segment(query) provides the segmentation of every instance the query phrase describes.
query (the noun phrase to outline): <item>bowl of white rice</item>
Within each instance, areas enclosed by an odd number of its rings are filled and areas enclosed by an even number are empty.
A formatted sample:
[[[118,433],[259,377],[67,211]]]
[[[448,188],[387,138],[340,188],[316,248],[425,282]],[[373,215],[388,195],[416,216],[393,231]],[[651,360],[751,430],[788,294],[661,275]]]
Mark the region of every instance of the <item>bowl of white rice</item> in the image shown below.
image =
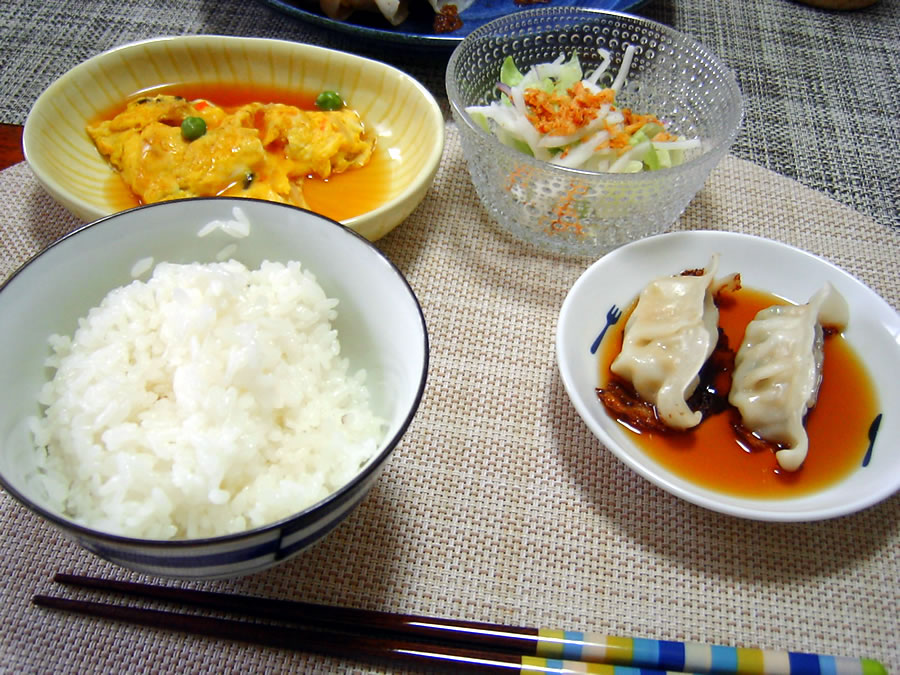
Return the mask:
[[[159,203],[112,215],[70,233],[30,260],[0,286],[0,379],[17,385],[0,392],[0,486],[26,506],[101,557],[139,572],[179,578],[218,578],[257,572],[294,556],[332,530],[364,498],[413,419],[425,387],[429,354],[427,331],[421,307],[401,272],[366,239],[334,221],[298,208],[259,200],[214,198]]]

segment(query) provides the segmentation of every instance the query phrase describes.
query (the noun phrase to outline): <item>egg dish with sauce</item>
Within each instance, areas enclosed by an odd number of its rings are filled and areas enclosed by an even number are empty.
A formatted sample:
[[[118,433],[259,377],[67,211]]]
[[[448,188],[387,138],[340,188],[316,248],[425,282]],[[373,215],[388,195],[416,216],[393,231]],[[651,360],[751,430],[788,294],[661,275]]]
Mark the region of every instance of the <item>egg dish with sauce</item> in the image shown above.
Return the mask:
[[[250,197],[308,207],[302,191],[303,180],[312,175],[322,179],[369,164],[375,146],[375,137],[366,128],[357,112],[333,100],[326,110],[307,110],[287,104],[254,102],[232,108],[224,108],[204,99],[190,100],[172,95],[155,95],[135,99],[113,118],[88,124],[87,131],[99,151],[118,172],[125,183],[143,204],[189,197],[224,196]]]

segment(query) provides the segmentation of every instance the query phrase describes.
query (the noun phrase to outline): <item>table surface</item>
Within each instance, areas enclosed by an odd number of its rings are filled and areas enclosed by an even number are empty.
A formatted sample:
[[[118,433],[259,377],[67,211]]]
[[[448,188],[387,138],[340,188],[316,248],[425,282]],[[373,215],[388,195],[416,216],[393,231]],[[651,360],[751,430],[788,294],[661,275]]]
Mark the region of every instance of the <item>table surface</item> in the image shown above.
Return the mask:
[[[424,306],[433,347],[428,391],[413,426],[371,494],[343,525],[312,550],[272,570],[252,577],[193,586],[423,614],[657,638],[868,656],[900,671],[900,495],[853,516],[815,523],[777,524],[738,520],[684,503],[641,479],[604,450],[578,418],[561,388],[553,357],[553,333],[559,305],[586,262],[539,255],[496,231],[471,188],[455,129],[447,114],[447,148],[433,188],[415,214],[377,245],[403,270]],[[786,242],[825,257],[863,280],[895,308],[900,305],[896,268],[900,232],[897,111],[900,105],[900,2],[886,0],[854,12],[825,11],[787,0],[650,0],[633,11],[689,32],[721,56],[735,71],[745,97],[745,122],[737,144],[673,229],[713,229],[753,233]],[[448,54],[364,41],[287,17],[262,2],[86,0],[80,3],[24,1],[0,4],[0,186],[0,281],[31,255],[79,223],[45,195],[20,159],[17,136],[37,95],[67,69],[98,52],[132,40],[171,34],[208,33],[284,38],[324,45],[387,61],[419,79],[448,111],[442,80]],[[395,672],[391,665],[332,659],[59,616],[28,606],[32,593],[49,591],[51,571],[63,569],[134,578],[85,552],[0,493],[0,621],[0,672],[100,672],[147,667],[165,671],[189,662],[191,671]]]

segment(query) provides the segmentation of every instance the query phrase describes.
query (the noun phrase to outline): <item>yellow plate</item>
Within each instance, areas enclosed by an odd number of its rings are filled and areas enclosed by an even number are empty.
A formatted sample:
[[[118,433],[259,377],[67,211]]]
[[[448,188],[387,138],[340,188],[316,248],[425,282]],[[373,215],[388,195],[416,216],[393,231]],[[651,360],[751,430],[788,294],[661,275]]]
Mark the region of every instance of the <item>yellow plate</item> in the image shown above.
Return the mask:
[[[444,148],[444,120],[434,97],[414,78],[384,63],[325,48],[280,40],[202,35],[161,38],[125,45],[100,54],[66,72],[39,97],[26,120],[23,139],[25,157],[38,180],[53,198],[82,220],[91,221],[119,210],[111,201],[106,187],[112,170],[85,133],[85,123],[140,91],[173,83],[216,83],[251,82],[259,86],[314,92],[326,89],[339,90],[377,135],[379,145],[386,150],[391,166],[385,202],[373,210],[341,222],[374,241],[402,222],[423,199],[434,178]]]

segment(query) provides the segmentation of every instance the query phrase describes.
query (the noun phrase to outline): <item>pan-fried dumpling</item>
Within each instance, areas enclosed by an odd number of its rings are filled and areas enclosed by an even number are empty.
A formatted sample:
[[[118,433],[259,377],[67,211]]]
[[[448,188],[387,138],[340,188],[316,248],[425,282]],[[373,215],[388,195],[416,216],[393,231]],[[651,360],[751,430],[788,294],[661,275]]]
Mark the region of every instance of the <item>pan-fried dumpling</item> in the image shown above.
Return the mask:
[[[808,442],[804,421],[809,410],[815,405],[822,377],[824,335],[822,325],[842,330],[847,324],[850,313],[846,301],[828,282],[805,305],[777,305],[761,310],[747,326],[744,338],[736,356],[729,402],[740,411],[744,427],[766,440],[784,447],[775,453],[779,466],[788,471],[798,470],[807,456]]]
[[[638,396],[655,406],[660,419],[670,428],[682,430],[696,426],[702,419],[702,414],[691,410],[686,402],[699,384],[699,372],[715,348],[718,340],[718,310],[714,301],[714,276],[718,263],[718,256],[714,255],[700,275],[685,274],[660,278],[651,282],[642,290],[635,308],[626,324],[622,350],[611,365],[611,372],[631,382]]]

